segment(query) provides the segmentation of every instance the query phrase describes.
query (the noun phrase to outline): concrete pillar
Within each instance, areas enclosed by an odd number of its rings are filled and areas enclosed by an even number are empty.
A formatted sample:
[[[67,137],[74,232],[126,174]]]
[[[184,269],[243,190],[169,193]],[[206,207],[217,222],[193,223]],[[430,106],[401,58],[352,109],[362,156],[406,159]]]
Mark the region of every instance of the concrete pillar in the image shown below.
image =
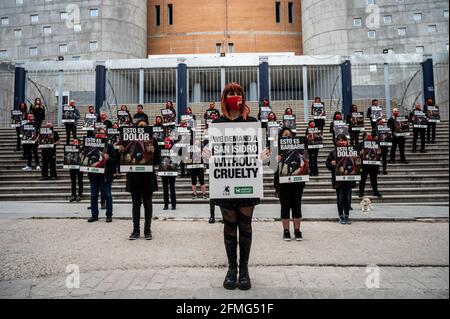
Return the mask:
[[[347,60],[342,64],[341,65],[341,70],[342,92],[342,114],[345,116],[350,114],[351,112],[352,98],[352,81],[351,64],[349,60]]]
[[[95,107],[96,113],[99,113],[101,108],[103,107],[103,104],[106,98],[106,69],[104,65],[97,65],[96,68],[96,80],[95,101]]]
[[[64,85],[64,72],[63,70],[59,70],[58,77],[58,114],[57,118],[58,126],[62,126],[62,113],[63,105]]]
[[[26,76],[26,72],[24,68],[20,67],[16,67],[15,69],[14,88],[14,109],[18,109],[19,103],[24,102],[25,102],[25,92]]]
[[[192,102],[196,103],[201,102],[201,94],[202,90],[201,85],[200,83],[194,83],[193,90],[193,95],[191,99]]]
[[[309,121],[309,113],[310,115],[309,109],[309,105],[308,86],[308,70],[306,65],[303,65],[302,70],[303,86],[303,90],[304,110],[304,119],[306,122]]]
[[[185,110],[187,106],[187,94],[188,88],[187,83],[188,85],[187,72],[187,65],[184,63],[179,63],[177,69],[177,111],[178,123],[181,119],[181,115],[184,114]]]
[[[257,83],[255,82],[251,82],[249,88],[249,100],[252,101],[257,101],[258,99],[258,94]]]
[[[431,98],[436,104],[435,95],[434,72],[433,67],[433,61],[430,57],[430,59],[428,59],[422,63],[423,85],[423,103],[425,103],[427,99]]]
[[[389,71],[389,65],[390,64],[386,63],[384,65],[384,74],[385,94],[386,103],[385,107],[386,117],[389,118],[391,114],[391,95],[390,90]]]
[[[268,98],[270,97],[269,76],[269,63],[267,62],[261,62],[259,66],[259,101],[261,105],[264,98]]]
[[[145,83],[144,74],[144,69],[142,68],[140,69],[139,78],[139,104],[144,104],[144,87]]]

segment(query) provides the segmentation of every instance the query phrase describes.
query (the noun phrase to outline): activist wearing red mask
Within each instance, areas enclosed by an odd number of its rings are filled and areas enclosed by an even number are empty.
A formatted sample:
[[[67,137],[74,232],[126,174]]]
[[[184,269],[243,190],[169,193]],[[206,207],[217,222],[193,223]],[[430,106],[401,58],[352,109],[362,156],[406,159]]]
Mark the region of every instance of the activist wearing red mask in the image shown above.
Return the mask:
[[[314,122],[310,122],[309,124],[309,128],[315,128],[315,123]]]
[[[342,114],[336,114],[335,119],[336,117],[337,122],[338,121],[342,120]]]
[[[234,112],[239,111],[242,118],[246,120],[249,115],[250,111],[249,107],[246,104],[245,96],[242,87],[237,83],[233,82],[228,84],[227,84],[223,92],[221,99],[221,104],[222,112],[223,116],[229,120],[231,120],[230,112]]]

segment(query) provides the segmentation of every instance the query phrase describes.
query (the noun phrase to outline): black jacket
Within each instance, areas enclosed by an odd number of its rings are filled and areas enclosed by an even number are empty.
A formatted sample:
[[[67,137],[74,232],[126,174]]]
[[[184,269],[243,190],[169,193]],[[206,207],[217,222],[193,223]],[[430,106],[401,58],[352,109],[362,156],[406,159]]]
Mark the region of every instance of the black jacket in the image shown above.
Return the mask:
[[[149,125],[149,119],[147,114],[145,113],[137,113],[135,114],[134,114],[133,118],[134,122],[138,122],[140,120],[145,120]]]
[[[45,111],[44,106],[40,105],[42,106],[38,108],[33,105],[32,105],[30,109],[30,110],[33,114],[36,122],[39,124],[40,124],[44,121],[45,117]]]
[[[232,208],[249,207],[258,205],[260,203],[260,199],[250,198],[248,199],[217,199],[211,200],[212,203],[219,206],[227,208]],[[213,123],[230,123],[253,122],[258,122],[256,118],[252,117],[248,117],[246,121],[241,117],[233,121],[228,119],[223,116],[219,117],[221,118],[216,119]]]
[[[107,182],[112,182],[114,178],[114,174],[113,174],[115,166],[116,166],[116,161],[118,160],[117,155],[117,153],[113,145],[109,144],[106,144],[107,152],[106,152],[109,156],[109,158],[107,162],[106,160],[105,167],[105,173],[103,174],[99,174],[89,173],[88,175],[89,179],[102,178]]]
[[[331,172],[332,176],[332,185],[334,189],[336,189],[340,187],[342,183],[350,183],[352,188],[356,187],[356,183],[353,181],[336,181],[336,177],[335,168],[336,167],[331,164],[332,161],[336,161],[336,150],[333,150],[333,151],[329,153],[328,157],[325,164],[326,164],[327,169]]]
[[[157,178],[154,170],[153,172],[141,173],[127,173],[126,191],[132,193],[138,193],[143,194],[152,193],[158,190]],[[153,156],[153,165],[159,165],[160,161],[160,151],[157,144],[157,140],[153,139],[153,145],[155,149],[155,152]]]

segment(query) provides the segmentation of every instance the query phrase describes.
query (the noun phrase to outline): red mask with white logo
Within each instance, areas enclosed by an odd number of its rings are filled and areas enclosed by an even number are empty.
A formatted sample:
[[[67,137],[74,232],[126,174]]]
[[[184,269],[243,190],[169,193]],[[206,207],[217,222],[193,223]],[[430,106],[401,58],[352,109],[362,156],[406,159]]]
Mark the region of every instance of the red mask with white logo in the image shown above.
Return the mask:
[[[229,106],[230,110],[235,110],[233,111],[240,110],[242,103],[242,97],[240,96],[229,96],[231,97],[227,97],[227,105]]]

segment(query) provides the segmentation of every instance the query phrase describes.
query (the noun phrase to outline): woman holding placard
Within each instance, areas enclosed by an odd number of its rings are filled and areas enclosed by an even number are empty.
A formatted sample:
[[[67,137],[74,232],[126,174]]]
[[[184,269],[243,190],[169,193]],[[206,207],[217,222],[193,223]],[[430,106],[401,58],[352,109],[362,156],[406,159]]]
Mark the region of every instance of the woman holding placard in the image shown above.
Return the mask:
[[[229,267],[223,284],[224,288],[231,290],[238,287],[242,290],[247,290],[251,288],[251,283],[248,270],[248,264],[252,240],[252,222],[254,207],[260,202],[259,198],[240,198],[238,199],[218,199],[212,200],[214,204],[219,206],[222,213],[224,224],[224,240],[228,261]],[[221,100],[222,110],[222,116],[213,122],[216,123],[235,123],[258,122],[255,118],[249,116],[250,110],[246,104],[243,89],[238,83],[229,83],[224,89]],[[210,148],[205,148],[203,152],[203,156],[207,162],[212,155]],[[239,279],[237,278],[238,272],[237,254],[238,236],[239,231],[239,238],[240,259],[239,268]],[[241,126],[245,127],[245,123]]]

